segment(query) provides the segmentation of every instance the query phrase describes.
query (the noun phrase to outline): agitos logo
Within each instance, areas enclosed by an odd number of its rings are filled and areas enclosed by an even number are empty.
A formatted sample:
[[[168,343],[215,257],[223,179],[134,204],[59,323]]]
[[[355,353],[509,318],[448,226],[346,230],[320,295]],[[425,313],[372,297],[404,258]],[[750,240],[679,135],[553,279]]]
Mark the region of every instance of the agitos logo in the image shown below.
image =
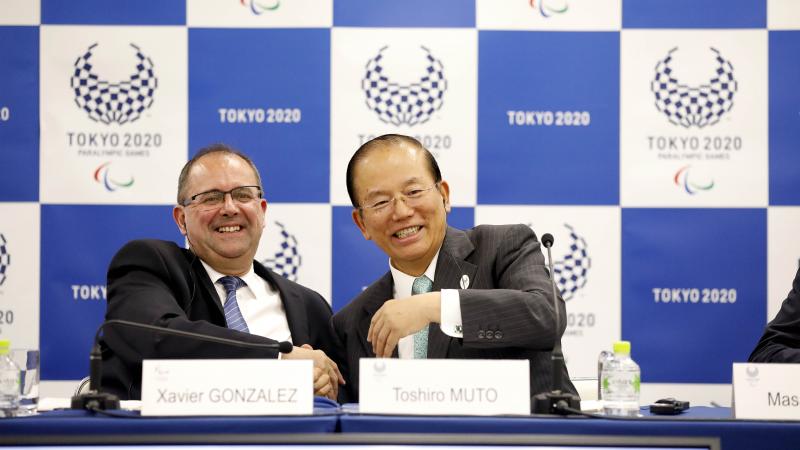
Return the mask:
[[[447,89],[447,82],[445,78],[443,64],[431,54],[430,50],[423,46],[419,47],[424,51],[427,64],[423,73],[418,82],[407,85],[402,85],[390,80],[383,66],[384,52],[389,46],[385,46],[379,50],[378,54],[367,62],[365,75],[362,81],[362,88],[366,96],[366,103],[369,109],[375,112],[382,122],[397,126],[404,124],[411,126],[427,122],[431,118],[433,113],[442,108],[444,95]]]
[[[2,286],[5,281],[7,277],[7,270],[10,265],[10,255],[7,246],[7,242],[5,238],[1,232],[0,234],[0,286]]]
[[[130,188],[134,183],[134,179],[131,175],[128,180],[122,181],[114,178],[110,173],[110,168],[111,162],[107,162],[100,165],[94,172],[94,180],[104,186],[107,191],[113,192],[122,188]]]
[[[288,232],[282,223],[277,221],[273,222],[280,228],[280,240],[279,249],[272,258],[264,259],[261,263],[268,268],[274,271],[280,275],[292,281],[297,281],[298,272],[302,262],[302,258],[298,251],[298,246],[296,237]]]
[[[252,13],[256,15],[260,15],[267,11],[272,11],[278,9],[280,5],[280,0],[269,1],[261,0],[240,0],[241,5],[249,8]]]
[[[557,5],[551,0],[529,0],[530,7],[535,9],[537,8],[536,4],[538,3],[538,8],[539,12],[543,17],[548,18],[555,14],[560,14],[564,13],[568,11],[568,5],[566,1],[562,1]]]
[[[95,72],[95,68],[92,62],[93,52],[99,44],[95,43],[89,47],[85,53],[77,58],[74,64],[74,70],[70,84],[74,92],[76,105],[87,113],[92,120],[106,124],[117,123],[121,125],[138,120],[143,112],[152,106],[154,100],[153,96],[158,84],[158,80],[153,70],[154,65],[151,59],[143,54],[137,45],[129,44],[135,51],[137,61],[128,80],[116,82],[111,82],[104,80]]]
[[[674,184],[683,188],[688,194],[693,195],[700,191],[707,191],[712,189],[715,184],[713,180],[705,183],[696,183],[690,179],[690,171],[691,165],[686,165],[678,170],[673,177]]]
[[[723,57],[719,51],[711,47],[716,63],[716,68],[708,83],[697,86],[689,86],[680,82],[673,74],[673,53],[677,51],[679,47],[675,47],[668,52],[667,56],[656,64],[655,71],[655,76],[651,84],[651,90],[655,96],[655,104],[658,110],[665,114],[671,123],[687,128],[694,127],[700,128],[717,123],[723,115],[732,109],[734,95],[737,91],[738,84],[734,76],[733,67],[731,63]]]

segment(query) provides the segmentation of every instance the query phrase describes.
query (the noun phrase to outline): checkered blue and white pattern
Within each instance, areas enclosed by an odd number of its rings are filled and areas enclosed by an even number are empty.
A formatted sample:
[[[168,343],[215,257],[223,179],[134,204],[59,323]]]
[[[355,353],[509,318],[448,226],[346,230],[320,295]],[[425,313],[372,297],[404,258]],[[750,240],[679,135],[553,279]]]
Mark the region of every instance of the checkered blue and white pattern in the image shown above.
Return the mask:
[[[91,60],[92,52],[98,44],[92,44],[86,53],[78,58],[75,63],[75,71],[71,79],[71,86],[74,90],[76,104],[87,112],[92,120],[98,121],[107,125],[115,122],[121,125],[138,119],[143,111],[151,106],[153,102],[154,93],[157,87],[157,79],[154,74],[152,60],[141,53],[140,49],[132,43],[131,47],[135,50],[138,63],[134,68],[133,73],[128,80],[117,83],[102,81],[98,75],[94,73]]]
[[[114,252],[129,239],[151,237],[184,242],[171,219],[178,172],[190,155],[209,143],[225,142],[249,153],[261,170],[268,205],[266,229],[257,258],[283,275],[319,291],[338,310],[387,269],[387,259],[353,224],[343,176],[352,151],[372,137],[392,131],[415,136],[435,154],[451,187],[451,224],[464,228],[483,223],[523,223],[554,236],[555,277],[568,303],[564,347],[572,376],[594,376],[597,354],[619,338],[630,339],[645,382],[675,396],[713,391],[717,401],[728,402],[732,362],[745,360],[767,322],[777,311],[800,261],[800,87],[800,3],[793,0],[403,0],[143,0],[110,5],[100,0],[5,0],[0,20],[0,336],[19,346],[41,347],[43,380],[79,379],[86,374],[89,345],[105,311],[105,269]]]

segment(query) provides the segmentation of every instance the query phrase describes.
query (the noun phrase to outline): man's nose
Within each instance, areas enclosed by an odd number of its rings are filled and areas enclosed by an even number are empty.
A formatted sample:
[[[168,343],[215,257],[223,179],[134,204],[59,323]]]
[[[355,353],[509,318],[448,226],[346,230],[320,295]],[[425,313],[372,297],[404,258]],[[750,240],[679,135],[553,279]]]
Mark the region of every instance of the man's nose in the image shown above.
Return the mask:
[[[410,207],[406,202],[406,198],[400,194],[393,199],[393,216],[396,218],[408,217],[414,213],[414,208]]]
[[[235,201],[234,201],[230,192],[224,194],[223,201],[221,209],[223,213],[229,213],[237,211],[237,206]]]

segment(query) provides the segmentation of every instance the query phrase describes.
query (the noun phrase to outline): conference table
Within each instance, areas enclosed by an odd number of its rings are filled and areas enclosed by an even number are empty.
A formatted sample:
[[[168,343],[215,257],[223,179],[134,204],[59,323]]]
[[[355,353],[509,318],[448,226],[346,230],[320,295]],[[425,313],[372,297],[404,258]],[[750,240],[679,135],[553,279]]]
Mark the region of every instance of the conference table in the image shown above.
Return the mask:
[[[356,405],[339,405],[317,401],[312,416],[142,417],[135,411],[112,411],[113,416],[78,410],[49,411],[32,417],[0,419],[0,445],[19,444],[53,445],[58,444],[241,444],[245,443],[322,445],[350,443],[372,444],[399,443],[392,436],[416,436],[416,443],[453,443],[483,445],[492,443],[480,436],[530,437],[560,435],[573,437],[577,441],[599,436],[717,438],[722,449],[800,449],[800,422],[732,420],[730,408],[694,407],[679,416],[652,416],[644,409],[640,418],[624,419],[548,416],[483,417],[471,416],[411,416],[360,414]]]

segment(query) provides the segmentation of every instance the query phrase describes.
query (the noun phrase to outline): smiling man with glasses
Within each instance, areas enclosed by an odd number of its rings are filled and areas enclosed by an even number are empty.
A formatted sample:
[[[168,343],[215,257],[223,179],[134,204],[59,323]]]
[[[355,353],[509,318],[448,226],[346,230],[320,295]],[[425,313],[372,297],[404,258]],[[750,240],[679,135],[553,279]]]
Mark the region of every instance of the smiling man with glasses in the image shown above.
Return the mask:
[[[384,135],[367,142],[356,151],[348,164],[346,178],[348,192],[353,206],[352,217],[365,239],[373,241],[389,258],[389,271],[367,288],[333,317],[334,330],[345,352],[341,370],[349,377],[340,401],[357,402],[359,358],[364,357],[503,359],[529,359],[531,395],[551,390],[552,369],[550,352],[565,330],[565,320],[556,331],[550,281],[538,240],[530,228],[524,225],[480,226],[464,231],[448,227],[446,218],[450,210],[450,189],[431,153],[415,139],[401,135]],[[563,363],[561,391],[576,393]],[[565,316],[564,301],[559,299],[560,315]]]
[[[264,227],[267,207],[258,170],[247,156],[225,145],[218,144],[201,150],[184,167],[178,179],[177,205],[173,209],[173,218],[190,247],[184,250],[173,242],[154,240],[138,240],[127,243],[114,257],[108,270],[108,302],[106,319],[120,319],[168,328],[256,343],[292,342],[294,346],[290,353],[283,354],[270,350],[211,343],[135,329],[109,326],[104,329],[103,389],[125,398],[139,398],[141,393],[141,363],[142,359],[195,358],[261,358],[310,359],[314,361],[314,393],[335,399],[343,379],[336,364],[329,357],[335,350],[330,324],[331,310],[327,302],[317,293],[278,275],[254,260]]]

